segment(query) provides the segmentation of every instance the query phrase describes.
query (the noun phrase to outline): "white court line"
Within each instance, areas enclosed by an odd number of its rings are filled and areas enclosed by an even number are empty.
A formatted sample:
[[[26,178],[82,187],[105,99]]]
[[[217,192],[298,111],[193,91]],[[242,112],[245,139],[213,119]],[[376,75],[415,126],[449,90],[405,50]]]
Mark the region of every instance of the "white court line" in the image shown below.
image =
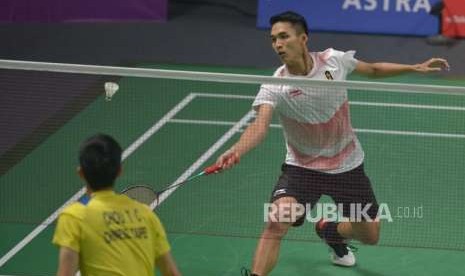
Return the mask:
[[[72,203],[76,201],[85,194],[85,188],[82,188],[53,213],[41,223],[30,233],[4,255],[0,260],[0,268],[29,243],[44,230],[54,221],[55,221],[61,211],[67,206]],[[128,157],[139,147],[156,132],[179,112],[183,108],[196,97],[194,94],[189,94],[180,102],[167,113],[156,123],[150,128],[141,136],[135,141],[123,152],[122,157],[122,162]]]
[[[355,132],[360,133],[382,134],[388,135],[392,135],[413,136],[425,137],[444,138],[456,138],[463,139],[465,138],[465,134],[455,134],[441,133],[421,132],[401,131],[391,130],[387,130],[365,129],[357,129],[356,127]]]
[[[360,133],[384,134],[389,135],[397,135],[412,136],[427,137],[450,138],[458,138],[463,139],[465,138],[465,134],[451,134],[441,133],[419,132],[404,131],[388,130],[366,129],[357,129],[356,127],[355,132]],[[223,126],[234,125],[236,122],[220,121],[201,120],[179,119],[173,119],[168,122],[171,123],[190,124],[203,125],[214,125]],[[270,127],[275,128],[283,128],[278,124],[271,124]]]
[[[168,187],[174,186],[178,183],[185,181],[188,177],[198,170],[200,166],[204,163],[235,134],[239,132],[242,127],[246,125],[254,116],[255,111],[249,111],[240,121],[232,123],[232,127],[214,144],[196,161],[175,181]],[[153,210],[159,205],[175,191],[180,186],[178,186],[164,192],[159,196],[158,205],[156,200],[149,205]],[[174,120],[173,118],[170,122]]]
[[[387,103],[375,102],[353,101],[349,101],[350,105],[359,106],[368,106],[389,107],[400,108],[423,109],[439,110],[458,111],[465,111],[465,107],[459,106],[447,106],[425,105],[412,104],[396,103]],[[251,100],[255,99],[255,96],[244,95],[228,94],[218,94],[198,93],[194,93],[197,97],[215,98],[234,99],[238,99]]]
[[[251,100],[255,98],[254,96],[242,95],[220,94],[196,93],[192,93],[185,98],[153,126],[128,147],[123,153],[122,159],[124,160],[129,156],[164,125],[168,122],[177,123],[202,124],[219,125],[239,125],[242,120],[237,123],[233,122],[172,119],[178,112],[197,96],[201,97],[239,99],[246,99]],[[61,210],[71,203],[77,201],[85,192],[84,187],[74,195],[15,246],[0,259],[0,267],[1,267],[38,235],[49,225],[56,219]],[[387,107],[429,109],[459,111],[465,111],[465,107],[451,106],[418,105],[410,104],[385,103],[363,102],[352,101],[350,105]],[[449,134],[421,132],[397,131],[389,130],[355,129],[356,132],[395,135],[420,136],[425,137],[465,138],[464,134]],[[186,179],[218,149],[213,150],[210,154],[208,151],[202,156],[185,172],[175,181],[172,185]],[[160,195],[160,203],[170,195],[176,189],[174,188]],[[215,145],[220,144],[218,148],[222,145],[220,141],[229,134],[229,130]],[[280,125],[272,124],[271,127],[280,129]],[[253,112],[249,112],[243,119],[249,115],[253,118]],[[229,138],[225,139],[224,144]]]
[[[369,102],[349,101],[350,105],[368,106],[389,107],[403,108],[422,109],[442,110],[455,111],[465,111],[465,107],[457,106],[447,106],[425,105],[408,104],[394,103],[383,103]]]

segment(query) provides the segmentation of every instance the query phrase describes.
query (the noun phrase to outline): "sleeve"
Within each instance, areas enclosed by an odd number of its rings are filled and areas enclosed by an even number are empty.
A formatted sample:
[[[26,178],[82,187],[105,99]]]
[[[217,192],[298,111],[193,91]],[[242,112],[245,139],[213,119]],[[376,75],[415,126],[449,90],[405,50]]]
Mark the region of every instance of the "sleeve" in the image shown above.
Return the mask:
[[[171,248],[169,244],[165,230],[157,215],[155,213],[151,212],[153,221],[153,227],[152,229],[154,238],[153,243],[155,251],[155,260],[157,259],[171,250]]]
[[[80,226],[80,220],[72,215],[66,213],[62,213],[59,218],[58,221],[53,238],[52,243],[58,246],[63,247],[67,247],[77,252],[80,252],[80,233],[81,235]]]
[[[276,105],[277,107],[278,99],[276,91],[276,85],[262,84],[264,85],[261,85],[260,89],[252,105],[255,110],[257,110],[258,106],[262,105],[263,104],[269,104],[273,106],[275,109]]]
[[[334,57],[335,57],[338,64],[344,70],[345,74],[346,75],[352,73],[356,66],[358,62],[358,60],[354,57],[356,53],[357,52],[352,50],[345,52],[334,50]]]

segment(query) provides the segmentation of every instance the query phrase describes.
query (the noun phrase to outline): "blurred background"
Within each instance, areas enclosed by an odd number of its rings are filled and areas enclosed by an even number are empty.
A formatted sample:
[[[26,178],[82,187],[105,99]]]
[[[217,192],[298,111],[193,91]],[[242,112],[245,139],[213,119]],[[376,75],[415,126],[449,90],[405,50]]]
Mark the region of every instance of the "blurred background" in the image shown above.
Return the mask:
[[[311,30],[309,46],[315,52],[331,47],[342,50],[357,49],[357,58],[368,61],[388,60],[394,62],[417,63],[433,56],[449,58],[452,69],[448,76],[465,75],[465,45],[458,37],[464,34],[463,27],[464,5],[457,7],[457,23],[447,26],[447,35],[458,39],[427,39],[443,34],[439,16],[429,13],[440,0],[390,1],[373,1],[379,3],[374,6],[363,0],[311,1],[201,0],[182,0],[80,1],[75,3],[52,0],[34,2],[23,0],[3,0],[0,17],[0,58],[56,62],[115,65],[126,65],[142,62],[192,64],[270,68],[278,66],[279,61],[272,51],[268,37],[267,23],[270,15],[279,11],[292,9],[306,15]],[[455,3],[464,1],[448,0]]]
[[[311,51],[322,51],[331,47],[342,51],[356,50],[356,58],[369,62],[383,61],[413,64],[435,57],[447,58],[452,70],[427,75],[415,74],[380,80],[413,84],[429,84],[465,87],[465,0],[100,0],[1,0],[0,5],[0,59],[62,63],[119,66],[269,75],[281,64],[270,45],[268,18],[276,13],[292,9],[306,16],[310,29],[309,47]],[[154,182],[159,189],[176,179],[204,152],[210,151],[212,145],[249,111],[258,85],[119,76],[71,74],[3,69],[0,65],[0,234],[0,275],[54,275],[57,250],[50,243],[54,225],[47,218],[83,186],[75,175],[76,151],[81,140],[97,131],[116,135],[125,149],[158,120],[167,124],[125,163],[126,172],[116,190],[135,180]],[[463,153],[465,149],[464,97],[445,93],[393,93],[389,91],[374,91],[367,88],[350,90],[351,115],[367,155],[367,167],[377,195],[385,202],[403,211],[393,224],[386,223],[379,247],[364,246],[358,255],[362,261],[356,269],[343,271],[328,265],[325,246],[315,235],[310,223],[292,233],[284,244],[281,260],[274,275],[323,275],[354,276],[463,274],[465,221],[457,220],[457,213],[461,211],[464,191]],[[175,193],[157,210],[169,231],[175,255],[185,275],[238,275],[240,267],[250,265],[257,238],[263,227],[263,206],[276,179],[283,156],[283,138],[276,119],[271,133],[262,146],[241,162],[237,169],[215,176]],[[214,152],[199,164],[210,163],[241,134],[234,133]],[[104,101],[104,82],[118,82],[120,88],[111,101]],[[173,118],[163,120],[170,110],[187,99],[189,104],[177,110]],[[349,80],[368,80],[354,74]],[[369,82],[368,87],[375,87],[379,83]]]

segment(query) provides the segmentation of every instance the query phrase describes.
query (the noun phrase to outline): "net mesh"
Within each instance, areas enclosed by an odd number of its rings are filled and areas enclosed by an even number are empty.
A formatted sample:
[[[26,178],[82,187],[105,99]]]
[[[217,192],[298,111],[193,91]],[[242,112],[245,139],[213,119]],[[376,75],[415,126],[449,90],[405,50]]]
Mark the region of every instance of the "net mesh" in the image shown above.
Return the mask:
[[[352,82],[284,80],[259,76],[139,69],[8,62],[2,61],[0,65],[1,114],[0,221],[2,225],[51,223],[59,210],[74,194],[77,199],[82,193],[83,184],[75,173],[79,143],[94,133],[106,133],[115,137],[124,149],[124,173],[117,182],[116,189],[120,191],[133,183],[155,183],[153,189],[160,190],[197,172],[214,162],[218,156],[236,142],[254,116],[251,105],[261,84],[285,85],[303,90],[316,90],[330,98],[340,89],[349,89],[352,124],[365,152],[365,167],[378,201],[389,209],[392,221],[382,221],[381,245],[465,250],[463,231],[465,222],[459,219],[462,197],[465,192],[463,162],[465,127],[463,114],[465,107],[465,89],[460,87]],[[265,141],[241,160],[239,165],[224,173],[198,178],[160,198],[162,202],[156,209],[168,232],[243,237],[258,237],[262,232],[266,215],[264,204],[269,202],[272,190],[280,175],[287,148],[278,116],[273,119]],[[291,230],[285,238],[296,240],[318,240],[311,223],[307,221],[302,227]],[[108,82],[116,82],[120,89],[106,102],[104,85]],[[319,202],[331,202],[331,198],[323,196]]]

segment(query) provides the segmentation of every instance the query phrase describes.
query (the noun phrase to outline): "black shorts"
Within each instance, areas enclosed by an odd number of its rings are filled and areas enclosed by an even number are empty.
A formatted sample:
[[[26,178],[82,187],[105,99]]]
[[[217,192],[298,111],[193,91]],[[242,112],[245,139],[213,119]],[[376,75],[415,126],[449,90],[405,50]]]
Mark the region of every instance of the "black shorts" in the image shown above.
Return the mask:
[[[332,198],[336,205],[342,204],[343,209],[342,211],[343,217],[351,218],[351,204],[354,211],[355,206],[363,209],[368,203],[370,206],[366,213],[371,219],[375,219],[377,215],[379,207],[369,179],[364,171],[363,164],[352,170],[347,172],[336,174],[331,174],[307,169],[286,164],[282,164],[282,173],[277,183],[274,188],[271,199],[271,203],[280,198],[289,196],[295,198],[298,202],[306,207],[311,206],[315,206],[322,195],[326,195]],[[298,226],[302,225],[305,219],[305,215],[297,220],[293,225]]]

